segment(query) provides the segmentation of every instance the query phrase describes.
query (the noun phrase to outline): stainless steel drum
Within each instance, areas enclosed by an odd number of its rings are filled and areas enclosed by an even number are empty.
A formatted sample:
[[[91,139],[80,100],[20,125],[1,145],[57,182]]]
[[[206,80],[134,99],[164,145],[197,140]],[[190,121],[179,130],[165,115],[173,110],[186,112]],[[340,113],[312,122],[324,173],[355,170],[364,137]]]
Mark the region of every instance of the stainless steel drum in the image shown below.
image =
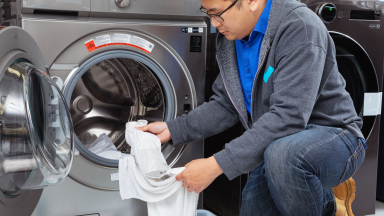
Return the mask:
[[[117,148],[123,153],[129,153],[130,149],[128,144],[125,141],[125,124],[130,121],[134,121],[142,119],[148,120],[148,122],[160,121],[164,121],[164,98],[161,86],[151,70],[139,62],[131,59],[122,58],[118,59],[110,59],[97,63],[84,73],[76,85],[71,96],[70,106],[70,110],[74,125],[75,133],[83,144],[86,140],[84,136],[92,137],[96,138],[104,133],[109,136]]]
[[[24,60],[17,60],[6,70],[1,79],[0,85],[0,190],[5,196],[10,198],[15,197],[28,190],[37,189],[60,183],[68,174],[72,164],[74,144],[73,135],[73,128],[68,109],[65,103],[60,91],[48,75],[36,68],[31,64]]]

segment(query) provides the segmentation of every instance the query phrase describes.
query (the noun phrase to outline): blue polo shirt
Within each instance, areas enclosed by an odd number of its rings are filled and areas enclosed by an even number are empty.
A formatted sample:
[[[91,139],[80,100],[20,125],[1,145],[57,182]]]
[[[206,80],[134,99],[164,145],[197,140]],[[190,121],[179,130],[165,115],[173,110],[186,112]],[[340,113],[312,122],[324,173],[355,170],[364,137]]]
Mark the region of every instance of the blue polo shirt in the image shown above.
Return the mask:
[[[261,44],[267,28],[270,13],[272,2],[272,0],[267,0],[266,5],[257,23],[249,37],[239,40],[235,41],[236,45],[238,65],[241,84],[243,91],[245,101],[248,112],[251,114],[251,103],[253,83],[256,75],[259,59]]]

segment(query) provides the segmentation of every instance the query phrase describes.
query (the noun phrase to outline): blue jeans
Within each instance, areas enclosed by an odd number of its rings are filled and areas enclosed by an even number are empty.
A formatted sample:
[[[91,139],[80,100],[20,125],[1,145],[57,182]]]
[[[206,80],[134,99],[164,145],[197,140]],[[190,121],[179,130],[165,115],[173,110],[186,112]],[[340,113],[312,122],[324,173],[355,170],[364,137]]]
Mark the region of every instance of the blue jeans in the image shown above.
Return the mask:
[[[256,215],[269,216],[279,215],[290,216],[294,215],[301,216],[325,216],[334,215],[336,211],[336,204],[332,188],[342,183],[351,177],[361,165],[365,157],[365,150],[362,141],[345,129],[313,125],[309,125],[303,131],[277,140],[270,144],[265,151],[264,156],[264,163],[252,171],[247,182],[242,194],[242,203],[240,212],[240,216],[258,216]]]

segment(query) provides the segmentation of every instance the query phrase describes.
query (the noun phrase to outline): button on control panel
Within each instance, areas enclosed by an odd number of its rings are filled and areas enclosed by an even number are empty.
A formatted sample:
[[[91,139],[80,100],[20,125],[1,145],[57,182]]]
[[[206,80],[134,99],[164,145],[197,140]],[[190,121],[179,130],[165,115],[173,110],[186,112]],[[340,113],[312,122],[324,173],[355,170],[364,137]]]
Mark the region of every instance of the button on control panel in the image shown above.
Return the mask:
[[[115,0],[116,5],[119,7],[124,8],[128,6],[129,6],[130,2],[130,0]]]
[[[329,23],[333,21],[336,18],[337,14],[337,10],[335,5],[331,3],[326,3],[322,5],[321,5],[318,11],[318,14],[324,23]]]

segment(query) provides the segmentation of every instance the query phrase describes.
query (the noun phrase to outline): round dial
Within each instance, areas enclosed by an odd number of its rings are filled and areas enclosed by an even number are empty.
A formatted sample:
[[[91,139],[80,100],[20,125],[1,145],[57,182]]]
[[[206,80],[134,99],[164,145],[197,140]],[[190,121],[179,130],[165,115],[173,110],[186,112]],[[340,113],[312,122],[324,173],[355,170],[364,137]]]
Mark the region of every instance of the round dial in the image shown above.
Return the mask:
[[[123,8],[127,7],[130,3],[130,0],[115,0],[116,5],[119,7]]]
[[[318,14],[324,23],[329,23],[333,21],[336,18],[337,14],[337,10],[335,5],[331,3],[326,3],[322,5],[321,5],[318,11]]]

